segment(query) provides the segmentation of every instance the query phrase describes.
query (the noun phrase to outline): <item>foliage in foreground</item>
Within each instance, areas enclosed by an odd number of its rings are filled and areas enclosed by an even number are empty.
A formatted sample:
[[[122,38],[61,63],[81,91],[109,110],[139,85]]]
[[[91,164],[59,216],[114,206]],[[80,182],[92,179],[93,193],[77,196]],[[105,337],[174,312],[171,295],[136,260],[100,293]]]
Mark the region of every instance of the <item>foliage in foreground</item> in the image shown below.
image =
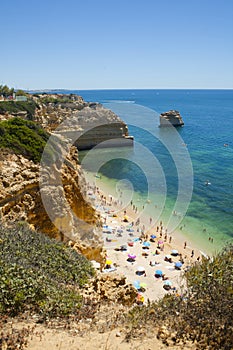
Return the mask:
[[[164,324],[175,335],[174,342],[180,341],[191,341],[196,343],[197,349],[222,350],[229,350],[233,349],[233,323],[232,319],[233,301],[233,245],[230,245],[212,259],[204,258],[201,263],[197,263],[184,275],[188,288],[184,295],[178,296],[174,294],[167,295],[160,301],[141,308],[137,307],[132,310],[129,315],[129,324],[131,324],[131,334],[138,333],[140,328],[153,327]]]
[[[65,245],[33,231],[22,225],[12,229],[0,228],[0,314],[14,316],[26,311],[39,314],[41,318],[60,317],[76,313],[81,304],[81,298],[78,293],[78,288],[82,287],[94,273],[91,263],[84,257]]]
[[[7,121],[0,121],[0,148],[7,148],[13,150],[16,154],[21,154],[27,158],[35,162],[39,162],[43,151],[47,141],[49,137],[48,133],[43,130],[40,126],[33,122],[21,119],[22,118],[13,118]]]

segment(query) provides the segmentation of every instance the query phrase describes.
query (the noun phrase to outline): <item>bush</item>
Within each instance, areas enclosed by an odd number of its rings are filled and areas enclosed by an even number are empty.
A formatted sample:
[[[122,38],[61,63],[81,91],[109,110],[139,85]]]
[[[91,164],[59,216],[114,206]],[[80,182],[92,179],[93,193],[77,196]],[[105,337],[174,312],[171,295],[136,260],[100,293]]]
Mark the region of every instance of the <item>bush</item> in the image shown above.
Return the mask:
[[[30,101],[1,101],[0,106],[0,113],[6,113],[4,112],[15,113],[22,112],[27,112],[27,118],[31,120],[33,120],[33,118],[35,114],[35,110],[37,106],[37,104],[32,100],[28,100]]]
[[[0,148],[7,148],[13,150],[16,154],[21,154],[27,158],[35,162],[39,162],[43,151],[47,141],[49,137],[49,134],[43,130],[40,126],[33,122],[21,119],[22,118],[12,118],[11,120],[5,121],[0,122]]]
[[[0,228],[0,286],[1,290],[0,299],[0,314],[5,314],[14,316],[27,310],[41,314],[42,317],[66,316],[72,313],[76,314],[81,305],[81,298],[77,291],[85,285],[90,277],[94,275],[94,271],[90,262],[85,258],[72,249],[63,244],[30,230],[24,226],[20,225],[12,229]]]

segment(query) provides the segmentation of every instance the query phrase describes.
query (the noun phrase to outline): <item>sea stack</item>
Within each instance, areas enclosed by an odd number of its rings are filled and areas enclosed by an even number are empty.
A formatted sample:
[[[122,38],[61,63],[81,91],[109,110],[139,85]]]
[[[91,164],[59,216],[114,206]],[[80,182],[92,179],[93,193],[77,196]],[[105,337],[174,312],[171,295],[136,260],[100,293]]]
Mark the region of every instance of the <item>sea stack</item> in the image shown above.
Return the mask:
[[[171,110],[160,114],[160,127],[165,127],[176,126],[174,127],[183,126],[184,124],[184,123],[181,116],[179,111],[173,110]]]

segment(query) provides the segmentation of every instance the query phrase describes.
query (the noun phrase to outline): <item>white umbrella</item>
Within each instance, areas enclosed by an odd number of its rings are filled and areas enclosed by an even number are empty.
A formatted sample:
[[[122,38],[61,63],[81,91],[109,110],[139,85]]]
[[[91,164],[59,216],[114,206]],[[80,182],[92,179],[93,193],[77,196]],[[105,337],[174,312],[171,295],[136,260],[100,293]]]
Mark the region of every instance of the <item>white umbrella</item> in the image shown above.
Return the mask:
[[[145,270],[146,269],[142,266],[138,266],[140,267],[137,267],[137,271],[140,272],[144,272]]]

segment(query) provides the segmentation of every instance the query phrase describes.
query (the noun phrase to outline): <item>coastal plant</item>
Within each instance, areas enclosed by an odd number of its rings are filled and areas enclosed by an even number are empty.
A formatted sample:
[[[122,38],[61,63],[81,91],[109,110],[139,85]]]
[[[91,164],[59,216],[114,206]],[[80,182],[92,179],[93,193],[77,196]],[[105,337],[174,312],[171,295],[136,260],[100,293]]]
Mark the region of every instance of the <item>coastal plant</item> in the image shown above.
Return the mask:
[[[25,112],[27,119],[32,120],[34,119],[35,111],[38,106],[36,102],[30,99],[31,100],[25,101],[11,101],[13,100],[5,101],[1,101],[0,106],[0,113],[4,114],[7,113],[14,113]]]
[[[82,304],[82,299],[78,292],[82,288],[94,274],[93,268],[90,262],[84,257],[71,248],[34,231],[30,230],[27,226],[18,225],[12,229],[0,227],[0,302],[0,315],[6,315],[15,316],[26,311],[39,314],[42,319],[57,317],[64,317],[70,314],[75,314],[80,308]]]
[[[40,126],[33,122],[19,118],[13,118],[6,121],[0,121],[0,148],[6,148],[12,150],[17,154],[21,154],[30,160],[32,160],[35,162],[39,162],[43,151],[47,141],[50,135],[40,127]]]

